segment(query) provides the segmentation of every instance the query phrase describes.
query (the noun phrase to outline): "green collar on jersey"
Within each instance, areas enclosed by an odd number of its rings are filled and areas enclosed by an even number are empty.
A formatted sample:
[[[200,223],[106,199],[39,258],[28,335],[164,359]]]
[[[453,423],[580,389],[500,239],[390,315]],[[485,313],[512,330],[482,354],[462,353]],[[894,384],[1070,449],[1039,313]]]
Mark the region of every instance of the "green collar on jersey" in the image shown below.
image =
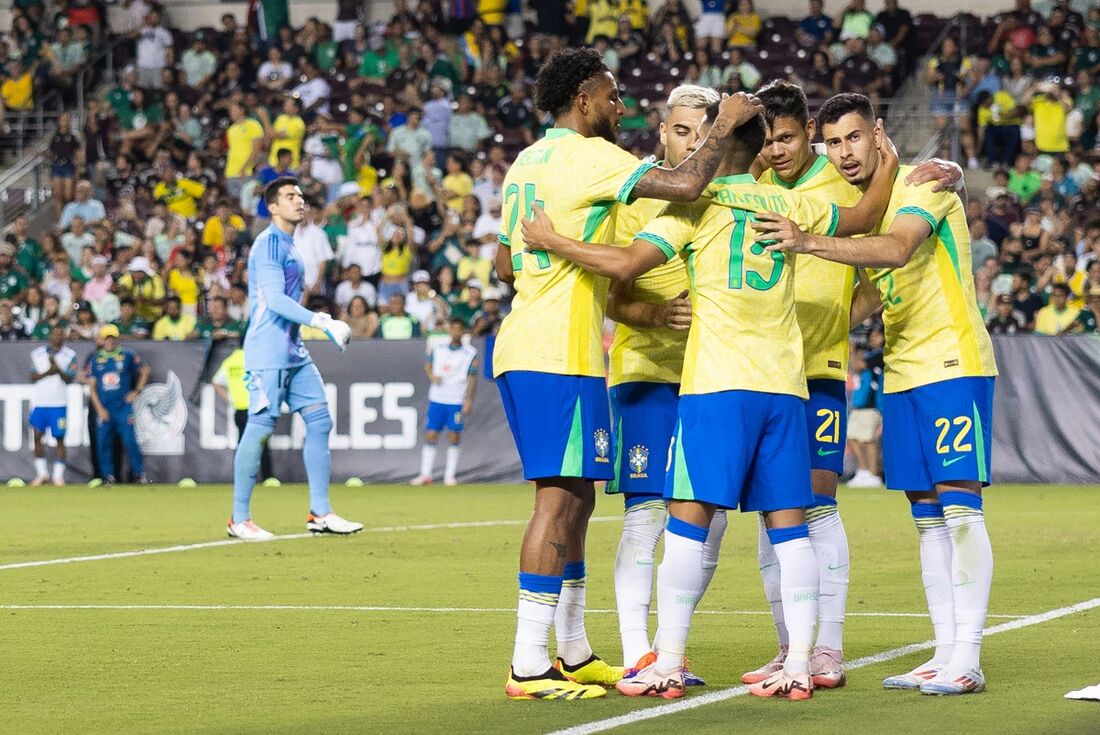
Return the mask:
[[[554,127],[546,130],[544,137],[547,139],[552,139],[571,134],[579,134],[578,132],[572,129],[560,127]]]
[[[753,184],[757,183],[755,178],[750,173],[743,173],[720,177],[713,180],[713,184],[729,185],[736,184]]]
[[[772,169],[772,178],[775,184],[788,189],[793,189],[804,184],[822,171],[828,164],[828,157],[821,155],[817,155],[815,161],[807,171],[792,184],[782,180]]]

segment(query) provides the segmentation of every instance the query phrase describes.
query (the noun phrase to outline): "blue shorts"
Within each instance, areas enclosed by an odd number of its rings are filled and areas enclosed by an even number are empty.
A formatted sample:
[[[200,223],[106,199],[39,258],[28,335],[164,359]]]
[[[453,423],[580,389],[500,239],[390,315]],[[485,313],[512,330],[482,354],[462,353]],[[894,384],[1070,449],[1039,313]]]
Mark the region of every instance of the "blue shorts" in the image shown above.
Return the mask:
[[[601,377],[564,375],[527,371],[510,371],[499,375],[497,382],[503,405],[523,466],[525,479],[532,480],[556,477],[575,477],[590,480],[610,480],[614,478],[613,441],[605,380]]]
[[[667,473],[665,499],[696,501],[730,509],[739,508],[742,512],[767,511],[809,507],[813,505],[804,403],[798,396],[736,390],[709,394],[680,396],[676,437],[672,444],[670,469]]]
[[[67,407],[35,407],[29,415],[29,423],[34,430],[43,434],[48,431],[57,441],[61,441],[65,438]]]
[[[675,428],[680,385],[654,382],[629,382],[610,387],[609,392],[612,420],[616,438],[614,463],[615,479],[607,485],[606,492],[663,497],[669,445]]]
[[[805,405],[805,411],[809,444],[811,469],[824,470],[843,475],[844,459],[847,434],[847,408],[846,385],[843,380],[823,379],[813,379],[808,381],[809,398]]]
[[[461,404],[445,404],[429,401],[427,413],[426,428],[429,431],[439,432],[445,428],[453,432],[461,432],[464,427],[464,418]]]
[[[936,483],[962,480],[977,481],[987,486],[990,478],[994,377],[964,377],[937,382],[901,392],[884,394],[882,398],[883,430],[883,463],[887,487],[898,490],[921,491],[933,490]]]
[[[246,371],[245,379],[249,392],[249,414],[255,414],[266,410],[273,418],[281,415],[283,403],[287,405],[291,413],[297,412],[312,405],[327,405],[327,399],[322,379],[316,366],[311,362],[299,366],[282,369],[268,369]]]

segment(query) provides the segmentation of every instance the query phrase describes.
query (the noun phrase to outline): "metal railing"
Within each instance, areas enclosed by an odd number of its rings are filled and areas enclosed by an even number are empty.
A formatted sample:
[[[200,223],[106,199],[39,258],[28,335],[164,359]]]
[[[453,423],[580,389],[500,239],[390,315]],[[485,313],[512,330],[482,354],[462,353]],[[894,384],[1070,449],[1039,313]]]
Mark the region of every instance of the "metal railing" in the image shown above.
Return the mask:
[[[52,190],[50,186],[50,174],[49,137],[28,150],[22,158],[12,166],[0,174],[0,231],[4,231],[17,216],[24,214],[33,214],[52,198]]]

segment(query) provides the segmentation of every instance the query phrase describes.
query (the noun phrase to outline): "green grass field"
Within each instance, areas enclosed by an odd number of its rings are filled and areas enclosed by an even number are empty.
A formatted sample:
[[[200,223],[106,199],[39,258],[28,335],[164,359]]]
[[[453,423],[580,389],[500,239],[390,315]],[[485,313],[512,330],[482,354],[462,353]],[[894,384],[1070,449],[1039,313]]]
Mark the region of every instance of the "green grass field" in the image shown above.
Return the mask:
[[[527,488],[491,486],[337,488],[333,502],[344,516],[366,522],[368,531],[351,538],[290,538],[263,544],[235,543],[163,553],[24,567],[12,564],[220,541],[231,501],[228,487],[0,489],[6,511],[0,518],[0,731],[16,733],[222,732],[543,733],[664,705],[617,696],[589,702],[509,702],[502,694],[514,628],[515,576],[519,539],[533,498]],[[628,726],[631,733],[806,731],[857,733],[1100,733],[1100,704],[1063,700],[1063,693],[1100,680],[1100,607],[987,637],[984,661],[989,687],[985,694],[948,700],[880,689],[881,678],[923,662],[923,652],[852,671],[845,689],[821,692],[807,703],[762,701],[743,695]],[[1100,543],[1100,487],[996,487],[986,503],[996,560],[991,627],[1100,597],[1096,549]],[[843,490],[841,505],[852,548],[852,581],[845,649],[849,661],[924,640],[932,633],[924,617],[873,614],[924,612],[914,529],[901,496],[883,491]],[[720,568],[695,624],[689,646],[695,669],[711,686],[691,692],[684,701],[738,685],[739,674],[773,655],[774,636],[755,565],[755,518],[732,515]],[[621,501],[601,496],[589,536],[589,635],[599,653],[617,662],[620,655],[611,568],[620,530]],[[307,500],[303,487],[259,488],[253,511],[258,522],[277,534],[303,534]]]

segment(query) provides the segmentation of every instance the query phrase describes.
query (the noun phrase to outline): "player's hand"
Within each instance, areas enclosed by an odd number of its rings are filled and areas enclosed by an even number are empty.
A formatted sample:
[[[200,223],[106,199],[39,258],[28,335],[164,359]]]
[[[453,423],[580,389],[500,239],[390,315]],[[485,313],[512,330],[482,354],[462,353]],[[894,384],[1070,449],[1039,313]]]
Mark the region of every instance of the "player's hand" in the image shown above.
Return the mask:
[[[442,383],[442,378],[439,376],[433,376],[431,379],[431,383],[435,385],[441,385]]]
[[[911,186],[919,186],[931,181],[936,182],[932,189],[933,192],[939,192],[950,189],[957,190],[963,181],[964,175],[961,167],[956,162],[934,158],[922,162],[913,169],[904,180],[905,184]]]
[[[810,253],[811,238],[792,221],[778,214],[770,212],[763,212],[757,214],[752,226],[758,235],[754,238],[754,242],[766,245],[768,252],[784,251],[798,253]]]
[[[138,391],[135,390],[128,392],[124,399],[127,404],[132,404],[136,399],[139,395]]]
[[[323,312],[317,312],[309,325],[320,330],[342,351],[346,349],[351,337],[351,330],[349,325],[342,321],[334,319],[328,314]]]
[[[97,416],[100,422],[107,422],[110,418],[110,416],[106,409],[101,408],[97,408],[96,411]]]
[[[733,127],[737,127],[763,112],[764,106],[757,98],[744,92],[738,92],[729,96],[724,96],[719,105],[718,119],[723,119],[731,123]]]
[[[675,298],[664,303],[662,311],[662,326],[678,331],[684,331],[690,328],[692,321],[692,308],[689,291],[685,289]]]
[[[552,222],[541,206],[536,203],[531,206],[532,217],[522,219],[522,228],[524,240],[527,247],[554,252],[554,245],[557,235]]]
[[[469,415],[472,409],[472,402],[469,400],[465,400],[462,405],[462,412],[464,418]]]

